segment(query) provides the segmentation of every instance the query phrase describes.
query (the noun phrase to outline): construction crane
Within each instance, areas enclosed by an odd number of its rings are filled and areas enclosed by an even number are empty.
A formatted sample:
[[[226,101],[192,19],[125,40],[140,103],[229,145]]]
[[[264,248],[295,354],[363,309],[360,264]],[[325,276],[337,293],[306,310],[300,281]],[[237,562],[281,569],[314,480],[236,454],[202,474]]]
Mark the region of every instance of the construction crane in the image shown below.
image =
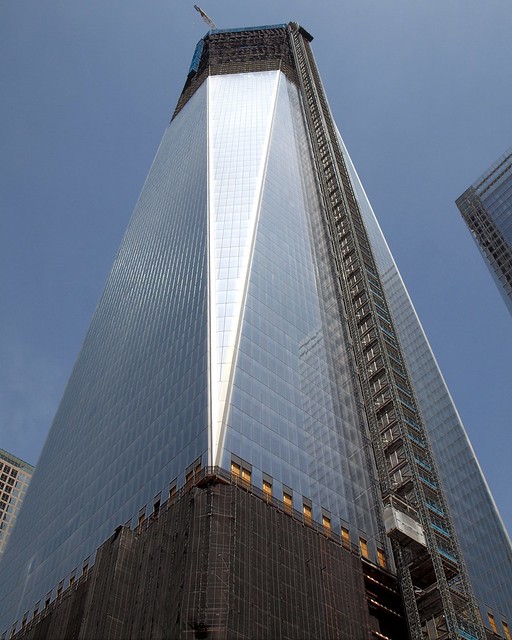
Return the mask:
[[[198,12],[206,23],[210,28],[211,29],[217,29],[216,25],[215,24],[211,19],[198,5],[194,5],[194,9]]]

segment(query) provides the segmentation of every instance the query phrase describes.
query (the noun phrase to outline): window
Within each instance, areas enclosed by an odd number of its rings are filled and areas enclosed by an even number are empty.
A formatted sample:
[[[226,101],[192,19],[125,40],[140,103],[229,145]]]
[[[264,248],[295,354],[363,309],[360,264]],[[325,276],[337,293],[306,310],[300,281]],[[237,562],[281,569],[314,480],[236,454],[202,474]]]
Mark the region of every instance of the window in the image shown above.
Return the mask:
[[[251,484],[251,471],[245,468],[242,468],[241,477],[242,477],[242,481],[248,484]]]
[[[362,557],[366,558],[370,557],[368,555],[368,548],[366,539],[360,538],[359,541],[360,552]]]
[[[350,537],[348,529],[342,527],[341,530],[341,534],[342,542],[343,546],[348,547],[350,547]]]
[[[394,468],[404,460],[403,453],[403,448],[399,448],[399,449],[391,453],[388,457],[388,463],[390,468]]]
[[[493,633],[496,633],[497,635],[497,626],[493,614],[489,613],[488,612],[488,617],[491,629],[492,629]]]
[[[263,480],[263,491],[265,498],[269,499],[272,498],[272,485],[269,481],[265,480]]]
[[[140,529],[145,520],[145,513],[146,507],[144,507],[139,511],[138,518],[138,528]]]
[[[312,508],[309,504],[303,503],[303,514],[305,521],[311,522],[312,518]]]
[[[512,638],[508,625],[505,621],[502,620],[502,624],[506,640],[512,640]]]
[[[58,599],[61,595],[63,591],[64,580],[61,580],[58,585],[57,590],[57,597]]]
[[[285,492],[283,494],[283,501],[285,509],[285,510],[290,512],[292,511],[293,503],[292,495]]]
[[[175,479],[170,485],[169,488],[169,502],[172,504],[176,498],[177,490],[177,483]]]
[[[238,464],[232,461],[231,464],[231,471],[232,475],[237,477],[241,477],[241,466]]]
[[[382,549],[378,548],[377,549],[377,560],[380,567],[385,568],[386,568],[386,558],[385,553]]]
[[[187,467],[185,474],[185,484],[187,485],[195,480],[197,475],[201,472],[201,458],[198,458],[195,462]]]
[[[322,515],[322,524],[325,530],[327,531],[331,531],[331,520],[328,516],[324,515]]]

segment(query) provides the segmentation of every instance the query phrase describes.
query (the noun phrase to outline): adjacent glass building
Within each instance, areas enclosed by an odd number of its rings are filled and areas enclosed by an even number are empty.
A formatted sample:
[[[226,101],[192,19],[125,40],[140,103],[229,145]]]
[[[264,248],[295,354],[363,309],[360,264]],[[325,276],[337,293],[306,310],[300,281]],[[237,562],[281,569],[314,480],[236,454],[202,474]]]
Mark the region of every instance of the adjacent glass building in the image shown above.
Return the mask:
[[[456,203],[478,246],[501,293],[508,308],[512,313],[512,148],[507,151],[470,187],[457,199]]]
[[[49,601],[58,582],[94,562],[93,552],[121,524],[129,522],[190,479],[198,468],[220,466],[360,545],[362,556],[391,570],[407,571],[400,541],[384,527],[383,509],[394,509],[389,496],[402,500],[418,531],[417,566],[411,584],[413,602],[407,605],[414,627],[418,609],[438,612],[452,637],[483,638],[471,620],[471,593],[435,468],[437,464],[474,587],[482,607],[492,606],[497,616],[511,617],[509,542],[413,308],[339,134],[321,147],[331,122],[309,48],[311,37],[297,24],[211,31],[199,43],[178,105],[155,158],[60,405],[17,524],[16,534],[0,567],[0,628],[11,625],[39,602]],[[343,254],[343,270],[338,262],[332,227],[326,221],[326,201],[335,202],[342,181],[344,198],[359,210],[366,229],[361,249],[382,323],[372,328],[361,280],[348,284],[359,268],[351,248]],[[396,380],[400,380],[401,416],[410,422],[408,438],[389,407],[400,399],[381,374],[377,341],[385,334],[394,354]],[[361,366],[354,353],[364,353],[371,369],[372,396],[366,395]],[[346,290],[363,305],[352,315]],[[372,430],[372,416],[381,421],[382,443]],[[427,587],[443,605],[426,605]],[[420,480],[431,497],[424,506]],[[402,480],[398,489],[388,481],[391,475]],[[375,257],[365,257],[368,238]],[[430,458],[429,438],[437,460]],[[416,579],[425,593],[413,589]]]
[[[0,558],[3,553],[12,530],[34,470],[33,466],[5,451],[0,449]]]

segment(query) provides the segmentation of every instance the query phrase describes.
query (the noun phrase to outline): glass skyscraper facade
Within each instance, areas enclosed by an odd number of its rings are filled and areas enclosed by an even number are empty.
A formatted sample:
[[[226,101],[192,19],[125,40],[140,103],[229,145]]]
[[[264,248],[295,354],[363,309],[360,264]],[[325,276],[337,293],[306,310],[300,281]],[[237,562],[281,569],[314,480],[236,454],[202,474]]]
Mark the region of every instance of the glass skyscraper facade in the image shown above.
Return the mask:
[[[510,148],[470,187],[457,199],[456,203],[478,246],[501,293],[508,308],[512,313],[512,148]]]
[[[219,467],[239,473],[252,483],[360,544],[364,555],[393,569],[397,546],[385,534],[377,464],[373,456],[368,427],[368,403],[363,392],[344,300],[325,212],[326,194],[311,133],[314,122],[305,97],[303,61],[293,39],[311,37],[295,24],[250,29],[216,30],[199,42],[182,95],[153,163],[52,426],[16,528],[16,535],[0,567],[1,628],[19,620],[35,603],[52,597],[52,589],[66,576],[93,562],[95,549],[121,524],[136,520],[140,512],[184,483],[198,467]],[[380,278],[413,381],[475,589],[483,606],[492,606],[498,615],[511,616],[497,590],[510,594],[510,545],[418,320],[340,137],[338,141],[348,172],[347,192],[354,193],[371,243]],[[435,471],[426,454],[415,458],[426,470],[422,480],[437,492]],[[382,379],[373,378],[379,415],[388,417]],[[452,581],[462,560],[440,542],[440,551],[451,564]],[[441,535],[450,538],[440,503],[431,500]],[[358,321],[371,360],[371,326],[363,314]],[[414,448],[428,450],[419,425],[412,420]],[[395,435],[396,474],[405,469]],[[331,171],[322,155],[326,176]]]

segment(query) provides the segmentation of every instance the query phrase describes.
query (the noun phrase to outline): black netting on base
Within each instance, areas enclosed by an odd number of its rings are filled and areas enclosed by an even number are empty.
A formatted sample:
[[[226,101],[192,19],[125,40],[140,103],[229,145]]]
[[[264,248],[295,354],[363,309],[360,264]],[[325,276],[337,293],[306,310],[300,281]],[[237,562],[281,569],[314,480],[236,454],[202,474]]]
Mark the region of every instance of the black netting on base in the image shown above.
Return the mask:
[[[358,555],[312,526],[300,522],[274,503],[269,503],[246,488],[212,477],[198,486],[185,488],[178,500],[165,504],[135,531],[122,526],[98,550],[95,563],[88,573],[33,619],[15,636],[16,640],[57,640],[198,639],[315,639],[366,640],[375,637],[371,629],[379,631],[379,623],[369,599],[368,584],[380,580],[376,566],[371,577]],[[390,638],[404,638],[401,623]]]

